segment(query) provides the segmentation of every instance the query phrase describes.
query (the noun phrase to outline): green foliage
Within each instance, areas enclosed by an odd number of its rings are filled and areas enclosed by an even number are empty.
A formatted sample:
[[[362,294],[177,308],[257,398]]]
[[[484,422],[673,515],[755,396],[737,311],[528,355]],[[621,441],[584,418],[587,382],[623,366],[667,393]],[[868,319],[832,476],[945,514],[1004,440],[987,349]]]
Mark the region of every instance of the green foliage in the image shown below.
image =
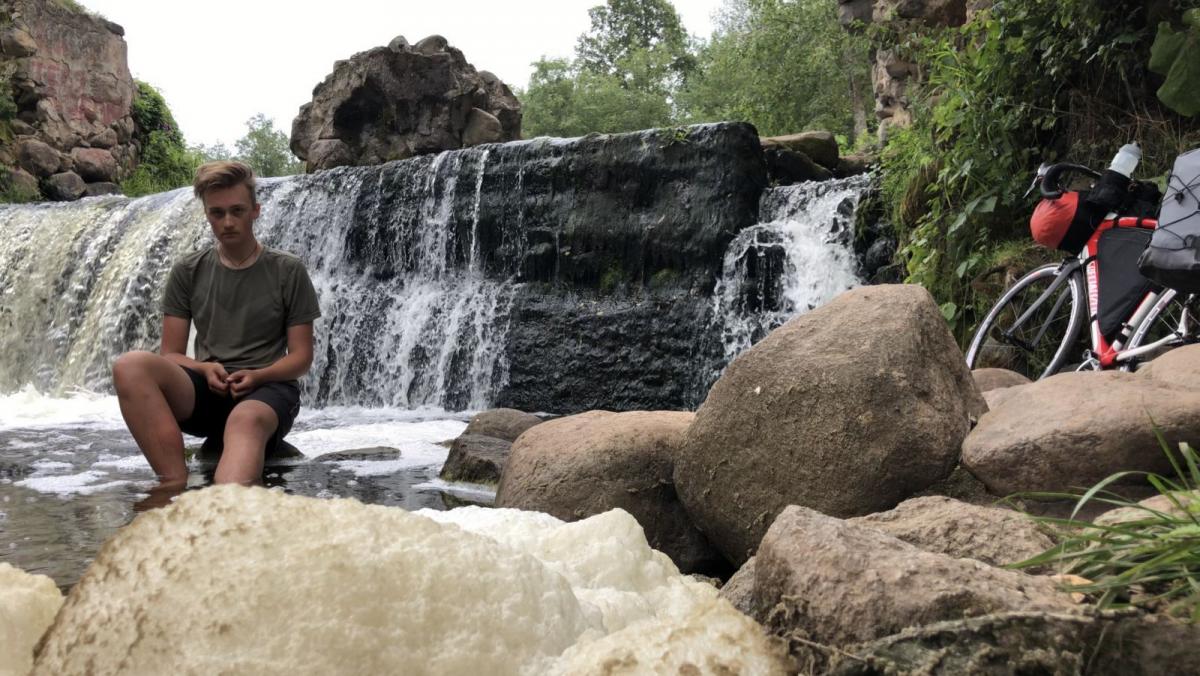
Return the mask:
[[[902,239],[900,258],[907,265],[908,281],[925,285],[949,312],[954,329],[963,340],[995,296],[976,292],[983,276],[994,271],[994,251],[1012,241],[1028,241],[1027,221],[1032,205],[1020,198],[1038,163],[1068,160],[1103,169],[1120,144],[1137,139],[1144,149],[1142,176],[1163,172],[1178,153],[1200,141],[1200,128],[1159,105],[1154,93],[1154,77],[1147,72],[1151,30],[1143,3],[1096,0],[1015,0],[998,4],[962,28],[920,33],[903,28],[877,29],[874,39],[891,44],[913,62],[927,64],[927,85],[914,93],[916,127],[892,136],[883,157],[885,172],[884,190]]]
[[[1069,497],[1079,499],[1070,519],[1037,518],[1041,522],[1057,531],[1059,544],[1036,557],[1017,563],[1015,567],[1055,565],[1063,572],[1080,576],[1088,582],[1070,586],[1068,590],[1092,595],[1099,608],[1135,606],[1156,610],[1161,609],[1184,616],[1194,622],[1200,620],[1200,491],[1200,456],[1187,444],[1180,444],[1177,458],[1160,434],[1160,442],[1174,469],[1175,477],[1143,472],[1121,472],[1106,478],[1080,496],[1040,495],[1035,497]],[[1109,485],[1134,476],[1142,476],[1169,503],[1162,510],[1128,500],[1108,490]],[[1089,502],[1102,503],[1129,510],[1130,519],[1103,526],[1074,519]]]
[[[199,154],[185,147],[183,136],[163,97],[153,86],[139,80],[136,82],[137,90],[131,108],[131,115],[135,123],[134,138],[140,148],[139,162],[133,174],[120,184],[125,195],[137,196],[170,190],[191,185],[196,167],[204,160]]]
[[[543,59],[537,62],[528,88],[521,96],[525,109],[523,128],[527,136],[551,136],[572,137],[594,132],[611,133],[672,125],[672,112],[665,90],[654,86],[651,71],[656,69],[655,55],[639,50],[622,63],[631,75],[628,79],[579,69],[575,64],[563,59]],[[632,82],[646,83],[642,86],[628,86]]]
[[[246,122],[247,134],[236,142],[237,158],[251,166],[258,176],[265,177],[292,175],[303,172],[303,164],[290,152],[288,135],[274,128],[272,120],[260,112]],[[209,151],[219,152],[224,151],[223,146],[217,146]]]
[[[837,21],[837,4],[823,0],[727,0],[716,34],[700,49],[697,72],[679,94],[679,104],[692,120],[744,120],[753,123],[762,135],[777,135],[818,127],[853,138],[865,132],[866,106],[872,100],[867,38],[849,33]],[[858,108],[860,123],[856,129],[854,111]]]
[[[1161,22],[1151,50],[1150,70],[1167,78],[1157,92],[1159,99],[1173,110],[1183,115],[1190,116],[1200,113],[1200,59],[1195,57],[1200,47],[1200,9],[1194,9],[1184,13],[1183,20],[1187,26],[1186,30],[1175,31],[1168,22]]]
[[[660,79],[669,73],[684,79],[694,66],[694,58],[688,51],[688,39],[673,5],[667,0],[607,0],[606,4],[588,9],[591,25],[589,31],[579,37],[576,48],[577,64],[580,70],[599,75],[608,75],[623,79],[631,75],[630,62],[641,52],[652,52],[655,67],[654,76]]]
[[[607,294],[616,290],[625,281],[625,274],[623,269],[616,263],[612,263],[602,275],[599,284],[599,290],[603,293]]]

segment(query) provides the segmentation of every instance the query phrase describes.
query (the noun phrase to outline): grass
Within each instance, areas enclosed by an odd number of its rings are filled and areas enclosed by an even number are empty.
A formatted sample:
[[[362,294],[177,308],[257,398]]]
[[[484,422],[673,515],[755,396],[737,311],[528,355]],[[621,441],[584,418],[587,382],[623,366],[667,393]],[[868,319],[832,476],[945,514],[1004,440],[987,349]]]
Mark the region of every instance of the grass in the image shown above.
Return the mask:
[[[1075,509],[1068,519],[1036,517],[1037,521],[1055,529],[1060,544],[1039,555],[1012,565],[1019,568],[1048,565],[1057,566],[1060,571],[1085,578],[1088,582],[1068,586],[1065,590],[1089,595],[1100,609],[1134,607],[1185,617],[1192,622],[1200,621],[1200,492],[1200,457],[1190,445],[1181,442],[1178,453],[1172,452],[1162,434],[1156,431],[1159,441],[1173,468],[1175,477],[1146,472],[1122,471],[1106,478],[1081,495],[1043,494],[1030,497],[1047,498],[1077,497]],[[1159,509],[1125,499],[1107,488],[1115,482],[1133,476],[1143,476],[1170,507]],[[1075,519],[1087,503],[1102,503],[1130,510],[1129,519],[1116,523],[1095,524]],[[1186,496],[1189,492],[1196,496],[1190,501]]]

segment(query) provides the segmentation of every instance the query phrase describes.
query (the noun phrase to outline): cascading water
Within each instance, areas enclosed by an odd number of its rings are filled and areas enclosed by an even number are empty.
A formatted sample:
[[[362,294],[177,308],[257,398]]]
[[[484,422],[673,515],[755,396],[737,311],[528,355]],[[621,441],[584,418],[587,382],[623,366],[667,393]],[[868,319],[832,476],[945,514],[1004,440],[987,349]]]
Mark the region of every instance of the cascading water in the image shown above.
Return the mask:
[[[861,283],[857,260],[852,247],[854,215],[860,197],[870,184],[870,176],[863,175],[844,179],[821,182],[810,182],[765,190],[760,201],[760,223],[742,230],[730,244],[724,256],[722,274],[714,292],[714,315],[721,323],[725,363],[790,318],[827,302],[840,293]]]
[[[255,229],[263,244],[299,254],[307,264],[324,311],[305,400],[318,405],[341,404],[441,407],[450,410],[483,408],[505,377],[504,341],[514,284],[484,276],[475,239],[480,214],[479,196],[488,162],[488,149],[451,152],[373,168],[340,170],[262,182],[258,193],[264,209]],[[103,198],[74,203],[0,208],[0,226],[7,233],[0,246],[0,391],[12,391],[30,383],[42,392],[63,393],[75,388],[106,391],[111,360],[125,350],[155,348],[160,330],[157,300],[171,261],[212,241],[199,208],[187,189],[137,199]]]

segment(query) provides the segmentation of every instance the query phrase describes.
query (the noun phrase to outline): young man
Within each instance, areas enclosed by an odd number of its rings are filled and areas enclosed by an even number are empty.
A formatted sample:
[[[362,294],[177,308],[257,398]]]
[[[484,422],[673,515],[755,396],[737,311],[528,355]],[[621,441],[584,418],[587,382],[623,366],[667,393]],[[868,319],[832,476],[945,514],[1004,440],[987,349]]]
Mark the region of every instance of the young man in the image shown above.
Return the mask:
[[[220,161],[204,164],[195,172],[194,193],[201,201],[217,244],[179,260],[172,268],[162,300],[163,322],[160,353],[139,351],[124,354],[114,363],[113,378],[122,414],[133,437],[166,489],[182,489],[188,479],[181,432],[223,440],[223,451],[215,473],[215,483],[256,483],[261,477],[265,455],[273,450],[290,428],[299,408],[298,378],[308,372],[313,356],[313,321],[320,316],[316,294],[303,264],[294,255],[263,247],[256,239],[252,228],[260,212],[252,169],[241,162]],[[186,356],[190,323],[196,325],[195,360]]]

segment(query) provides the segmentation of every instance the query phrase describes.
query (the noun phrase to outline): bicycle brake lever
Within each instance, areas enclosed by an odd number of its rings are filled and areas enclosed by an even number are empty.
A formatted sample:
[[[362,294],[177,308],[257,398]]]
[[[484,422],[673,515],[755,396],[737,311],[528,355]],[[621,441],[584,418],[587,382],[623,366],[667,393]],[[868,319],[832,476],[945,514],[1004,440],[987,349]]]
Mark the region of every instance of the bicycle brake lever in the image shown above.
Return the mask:
[[[1031,182],[1028,189],[1024,194],[1022,199],[1028,199],[1038,188],[1050,165],[1042,163],[1039,167],[1035,176]]]

